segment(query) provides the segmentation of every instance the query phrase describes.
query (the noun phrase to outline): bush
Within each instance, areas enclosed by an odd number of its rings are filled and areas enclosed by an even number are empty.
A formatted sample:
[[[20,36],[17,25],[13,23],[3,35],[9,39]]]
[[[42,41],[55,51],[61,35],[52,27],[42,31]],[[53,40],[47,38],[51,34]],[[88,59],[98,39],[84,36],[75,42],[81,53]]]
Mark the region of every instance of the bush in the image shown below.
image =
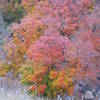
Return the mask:
[[[28,89],[29,94],[32,94],[40,96],[44,96],[55,97],[59,94],[63,96],[64,94],[73,95],[74,85],[75,85],[75,81],[79,81],[81,79],[85,79],[85,77],[89,77],[91,79],[96,79],[96,73],[99,71],[97,67],[100,65],[100,55],[99,50],[100,52],[100,46],[99,42],[100,38],[96,35],[100,32],[96,32],[96,24],[100,24],[100,19],[96,15],[95,17],[95,12],[90,12],[90,10],[93,4],[92,0],[52,0],[52,2],[47,0],[22,0],[22,5],[28,14],[21,20],[17,20],[19,18],[19,14],[17,17],[16,12],[19,5],[13,6],[9,6],[12,13],[8,13],[12,16],[12,21],[20,21],[20,23],[16,23],[12,25],[12,29],[13,33],[12,39],[8,45],[6,47],[8,52],[7,53],[7,63],[11,62],[10,63],[9,66],[11,70],[12,68],[15,75],[16,77],[18,73],[18,71],[21,73],[22,77],[22,83],[27,84],[29,88]],[[29,58],[32,61],[27,61]],[[4,72],[6,73],[5,69]],[[14,8],[16,9],[11,9]]]
[[[16,3],[8,3],[3,11],[4,15],[4,21],[8,23],[9,24],[11,24],[13,22],[19,22],[20,20],[21,19],[22,19],[25,13],[24,14],[24,9],[23,8],[20,4]]]
[[[52,97],[56,97],[59,93],[62,96],[67,93],[69,95],[73,95],[74,85],[75,85],[73,79],[74,74],[75,76],[75,69],[73,68],[68,68],[60,70],[59,71],[54,68],[48,71],[48,66],[39,67],[35,66],[35,68],[31,62],[27,62],[23,65],[22,66],[20,70],[20,72],[22,76],[22,83],[26,84],[29,88],[28,89],[29,94],[32,94],[36,96],[36,95],[41,96]]]

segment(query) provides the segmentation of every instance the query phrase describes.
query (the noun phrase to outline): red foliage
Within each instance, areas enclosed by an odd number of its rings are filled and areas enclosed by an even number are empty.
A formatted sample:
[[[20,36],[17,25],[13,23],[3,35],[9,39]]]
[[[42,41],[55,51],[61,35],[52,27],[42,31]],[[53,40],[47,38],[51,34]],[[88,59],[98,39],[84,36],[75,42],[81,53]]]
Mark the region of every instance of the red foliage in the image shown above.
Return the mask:
[[[54,36],[42,36],[40,39],[33,43],[33,44],[29,50],[28,50],[27,54],[29,57],[29,58],[33,60],[33,62],[37,63],[43,66],[44,65],[61,67],[65,59],[65,51],[67,47],[67,45],[68,39],[61,36],[58,37]]]
[[[37,63],[42,66],[44,65],[53,66],[61,68],[68,65],[69,61],[71,61],[76,58],[80,59],[80,67],[82,71],[82,72],[88,70],[88,68],[92,69],[92,70],[99,66],[100,64],[100,39],[99,32],[100,30],[95,27],[96,24],[99,24],[100,20],[95,14],[95,10],[92,12],[90,12],[90,7],[93,3],[93,1],[91,0],[40,0],[33,3],[35,9],[36,10],[29,14],[30,17],[25,16],[27,17],[24,18],[19,26],[21,30],[22,31],[17,31],[25,38],[25,44],[23,45],[27,45],[28,50],[27,54],[30,59],[35,63]],[[38,35],[37,33],[41,33],[36,31],[40,25],[44,25],[47,26],[42,33],[43,36]],[[38,37],[33,43],[33,38],[34,34]],[[25,32],[23,32],[24,29]]]
[[[40,85],[38,89],[38,94],[44,94],[45,90],[47,86],[44,84],[42,85]]]

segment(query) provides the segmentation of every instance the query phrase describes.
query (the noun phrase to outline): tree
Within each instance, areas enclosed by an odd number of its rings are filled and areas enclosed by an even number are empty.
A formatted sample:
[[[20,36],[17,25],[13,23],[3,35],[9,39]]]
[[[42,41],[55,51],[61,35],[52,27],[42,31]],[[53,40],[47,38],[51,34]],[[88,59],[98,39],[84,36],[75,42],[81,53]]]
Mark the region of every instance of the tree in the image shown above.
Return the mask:
[[[66,44],[68,40],[68,39],[61,36],[60,37],[54,36],[40,36],[42,37],[35,42],[33,44],[29,49],[27,53],[27,54],[31,60],[35,63],[42,65],[40,66],[47,65],[51,67],[55,66],[56,68],[56,66],[60,67],[62,66],[63,68],[63,64],[66,63],[65,54],[67,48],[67,44]]]
[[[99,49],[100,43],[99,31],[97,28],[97,23],[99,24],[100,20],[95,13],[95,9],[91,12],[91,8],[94,4],[95,3],[91,0],[33,0],[26,0],[28,1],[22,0],[22,4],[25,9],[26,9],[28,14],[21,20],[19,24],[14,24],[12,28],[14,33],[13,38],[15,44],[19,51],[26,55],[28,60],[29,59],[32,61],[34,70],[31,74],[31,76],[29,72],[29,75],[32,79],[32,84],[36,83],[35,84],[40,91],[40,95],[42,93],[46,94],[45,90],[48,86],[48,80],[49,82],[53,81],[52,86],[55,91],[56,89],[56,95],[58,90],[56,87],[59,86],[59,88],[62,92],[63,89],[60,84],[59,80],[63,80],[58,77],[57,78],[58,79],[53,80],[49,78],[49,74],[53,72],[54,70],[54,75],[58,73],[58,76],[63,70],[67,70],[71,68],[75,68],[75,72],[77,72],[77,75],[76,73],[70,78],[72,79],[74,78],[77,82],[79,79],[83,79],[88,76],[89,78],[93,79],[95,78],[90,76],[95,75],[92,71],[87,71],[90,70],[97,70],[94,72],[99,72],[98,67],[100,64],[100,47]],[[65,90],[68,91],[73,90],[73,86],[69,89],[71,90]],[[43,81],[41,80],[45,78],[45,82]],[[65,80],[64,80],[62,84],[65,84]],[[22,75],[23,74],[27,75],[23,71]],[[67,73],[66,77],[69,78],[68,75]],[[32,90],[34,90],[34,86],[33,85]],[[58,82],[57,84],[53,84],[53,83]],[[41,91],[41,88],[43,88],[43,91]],[[41,82],[44,82],[42,85]],[[26,80],[29,81],[30,83],[30,80]],[[72,80],[71,85],[73,82]],[[69,80],[68,83],[70,83]],[[26,70],[28,69],[23,69]]]

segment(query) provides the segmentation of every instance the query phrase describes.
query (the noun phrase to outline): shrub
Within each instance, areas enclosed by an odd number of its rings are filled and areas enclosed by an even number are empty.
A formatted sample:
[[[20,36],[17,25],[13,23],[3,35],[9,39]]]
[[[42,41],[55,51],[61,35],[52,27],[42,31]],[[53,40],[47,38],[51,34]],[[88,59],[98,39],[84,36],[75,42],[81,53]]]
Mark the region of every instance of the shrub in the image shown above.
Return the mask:
[[[90,9],[93,4],[92,0],[37,0],[26,0],[28,1],[22,0],[22,4],[28,14],[20,21],[20,23],[15,24],[14,23],[12,28],[14,33],[13,32],[13,36],[12,43],[6,46],[9,47],[10,45],[11,50],[8,50],[7,63],[10,59],[11,62],[10,66],[13,70],[14,68],[15,73],[18,72],[19,68],[22,76],[22,82],[28,85],[29,87],[29,93],[46,96],[53,97],[60,93],[62,95],[66,93],[72,96],[75,82],[73,79],[77,81],[81,78],[82,79],[83,79],[89,75],[89,78],[94,79],[95,75],[95,72],[99,71],[97,67],[100,65],[100,39],[99,34],[100,32],[97,31],[96,24],[100,22],[100,18],[96,17],[94,12],[91,12]],[[27,62],[25,61],[31,59],[31,62]],[[26,60],[22,58],[26,57]],[[94,68],[96,70],[94,73]]]
[[[48,71],[48,66],[43,66],[41,67],[35,66],[35,68],[31,62],[26,62],[26,64],[22,65],[21,70],[20,68],[20,72],[22,76],[21,82],[27,85],[28,86],[28,90],[29,94],[33,94],[34,96],[38,95],[39,96],[47,96],[51,98],[52,97],[56,97],[59,93],[62,97],[64,94],[73,95],[74,86],[75,84],[73,78],[73,77],[75,74],[75,69],[73,68],[68,68],[68,67],[64,69],[58,71],[54,68],[53,68],[49,70]]]
[[[18,22],[22,19],[25,14],[25,11],[21,5],[16,1],[17,2],[12,3],[8,3],[4,9],[3,11],[4,15],[4,21],[8,23],[9,24],[11,24],[13,22]]]

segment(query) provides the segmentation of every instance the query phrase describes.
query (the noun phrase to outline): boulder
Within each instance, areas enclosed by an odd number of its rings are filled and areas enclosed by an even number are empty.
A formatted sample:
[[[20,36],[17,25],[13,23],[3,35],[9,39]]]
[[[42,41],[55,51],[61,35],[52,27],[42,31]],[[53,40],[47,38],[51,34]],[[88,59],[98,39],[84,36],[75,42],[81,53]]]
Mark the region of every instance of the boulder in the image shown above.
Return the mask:
[[[87,91],[85,94],[85,99],[88,100],[88,99],[91,100],[94,98],[92,91]]]

